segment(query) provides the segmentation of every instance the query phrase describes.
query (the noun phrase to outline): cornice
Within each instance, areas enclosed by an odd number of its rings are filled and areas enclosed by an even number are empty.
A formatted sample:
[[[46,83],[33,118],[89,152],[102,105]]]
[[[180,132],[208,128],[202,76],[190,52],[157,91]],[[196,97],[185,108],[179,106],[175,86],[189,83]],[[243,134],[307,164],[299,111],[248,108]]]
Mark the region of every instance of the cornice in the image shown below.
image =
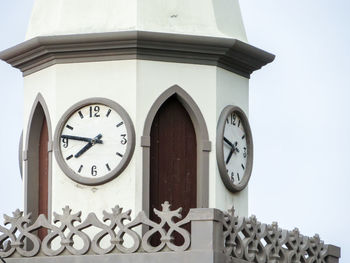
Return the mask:
[[[133,59],[187,63],[217,66],[238,74],[245,77],[249,78],[252,72],[273,61],[275,56],[269,53],[243,42],[235,39],[164,33],[140,31],[126,31],[121,32],[82,34],[55,36],[39,36],[0,52],[0,59],[3,60],[22,71],[24,76],[28,75],[37,71],[55,64],[100,61],[105,61]]]

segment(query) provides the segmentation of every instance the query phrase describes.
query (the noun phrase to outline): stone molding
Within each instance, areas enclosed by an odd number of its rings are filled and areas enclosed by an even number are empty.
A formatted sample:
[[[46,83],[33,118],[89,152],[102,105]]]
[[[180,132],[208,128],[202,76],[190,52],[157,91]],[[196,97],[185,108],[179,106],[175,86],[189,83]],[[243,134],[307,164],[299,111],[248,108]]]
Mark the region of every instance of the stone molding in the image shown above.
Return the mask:
[[[307,237],[300,234],[298,229],[290,231],[280,229],[276,222],[270,225],[259,223],[254,215],[248,218],[235,216],[233,208],[227,212],[223,212],[217,209],[201,208],[192,209],[182,221],[181,208],[170,210],[170,204],[166,201],[162,206],[162,211],[154,210],[159,218],[159,223],[151,221],[142,210],[133,221],[130,216],[131,210],[124,212],[118,205],[110,212],[103,211],[104,216],[102,221],[92,212],[82,223],[81,212],[75,213],[67,206],[63,209],[63,214],[54,214],[54,224],[49,223],[47,219],[41,214],[32,225],[30,219],[30,214],[25,215],[17,209],[12,217],[4,215],[6,225],[11,225],[7,228],[0,226],[0,259],[5,258],[11,262],[68,262],[74,255],[74,262],[96,262],[98,254],[104,262],[116,262],[116,257],[123,262],[138,257],[137,262],[160,262],[165,259],[164,255],[173,259],[169,262],[179,260],[188,262],[246,262],[263,263],[267,262],[282,263],[302,262],[307,263],[324,263],[339,262],[340,254],[340,248],[332,245],[325,245],[317,234],[313,237]],[[41,242],[34,232],[42,227],[49,229],[48,234]],[[172,243],[174,231],[178,233],[183,237],[183,243],[179,245]],[[159,234],[159,245],[155,246],[151,245],[150,239],[155,233]],[[92,238],[84,230],[92,227],[98,230]],[[147,231],[141,236],[137,230],[137,226],[147,226]],[[110,241],[108,247],[101,247],[101,240],[107,237]],[[191,233],[181,227],[186,223],[191,223]],[[55,249],[51,244],[56,237],[60,241]],[[83,245],[76,249],[75,243],[78,238]],[[28,239],[31,246],[24,246]],[[125,242],[125,235],[129,236],[129,241]],[[212,256],[204,260],[203,255]],[[193,256],[193,261],[187,260]],[[175,217],[180,221],[174,222]]]
[[[126,31],[122,32],[100,33],[54,36],[42,36],[36,37],[6,50],[0,52],[0,59],[21,70],[25,76],[55,64],[100,61],[124,60],[135,59],[172,62],[187,63],[217,66],[238,74],[244,77],[249,78],[252,72],[273,61],[275,56],[269,53],[236,39],[226,38],[164,33],[139,31]]]

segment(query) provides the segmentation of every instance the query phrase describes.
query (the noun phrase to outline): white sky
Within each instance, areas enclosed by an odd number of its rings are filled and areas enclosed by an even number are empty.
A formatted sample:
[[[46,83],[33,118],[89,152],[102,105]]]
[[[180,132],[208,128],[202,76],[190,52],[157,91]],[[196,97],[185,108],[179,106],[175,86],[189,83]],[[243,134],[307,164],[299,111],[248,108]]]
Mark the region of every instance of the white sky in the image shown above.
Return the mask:
[[[268,223],[277,220],[282,228],[291,230],[297,226],[303,234],[311,236],[318,232],[324,241],[342,247],[342,262],[350,262],[349,244],[350,228],[347,224],[350,220],[349,206],[350,200],[350,122],[350,87],[348,77],[350,73],[350,1],[342,0],[263,0],[241,0],[241,8],[250,44],[277,55],[275,61],[252,75],[250,86],[250,119],[253,135],[255,151],[253,170],[249,191],[250,197],[249,201],[250,213],[256,215],[261,222]],[[0,212],[9,214],[17,208],[22,208],[23,198],[22,188],[18,165],[18,142],[22,127],[22,110],[23,90],[21,72],[0,61],[0,97],[2,101],[0,108],[1,119],[0,132]],[[0,5],[0,51],[23,41],[32,6],[33,0],[1,0]]]

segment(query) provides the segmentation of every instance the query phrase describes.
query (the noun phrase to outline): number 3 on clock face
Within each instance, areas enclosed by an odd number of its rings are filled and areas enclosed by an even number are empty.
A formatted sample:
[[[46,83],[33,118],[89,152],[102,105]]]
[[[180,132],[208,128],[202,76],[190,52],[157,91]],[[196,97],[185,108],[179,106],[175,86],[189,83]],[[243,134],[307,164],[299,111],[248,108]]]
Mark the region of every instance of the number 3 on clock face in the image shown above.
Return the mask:
[[[110,100],[99,98],[93,98],[81,102],[71,107],[62,117],[56,130],[55,137],[55,153],[57,161],[64,172],[72,179],[77,182],[88,185],[94,185],[101,184],[113,179],[120,174],[127,165],[130,160],[134,149],[135,141],[135,132],[130,118],[124,109],[118,104]]]

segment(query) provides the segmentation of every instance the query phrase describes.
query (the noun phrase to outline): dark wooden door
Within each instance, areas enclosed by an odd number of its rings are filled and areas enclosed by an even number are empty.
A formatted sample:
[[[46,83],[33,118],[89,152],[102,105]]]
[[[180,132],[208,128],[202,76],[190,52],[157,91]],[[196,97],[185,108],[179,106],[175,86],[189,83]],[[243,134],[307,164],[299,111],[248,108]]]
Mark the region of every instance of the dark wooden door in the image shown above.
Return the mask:
[[[172,96],[161,106],[154,119],[151,130],[150,169],[150,219],[159,222],[159,220],[152,210],[155,208],[161,211],[161,204],[165,201],[169,201],[172,209],[183,208],[182,215],[186,216],[190,208],[195,208],[197,204],[196,200],[197,196],[197,148],[195,131],[191,120],[186,110],[177,99],[176,96]],[[180,239],[174,243],[181,243]],[[186,228],[190,230],[188,225]]]
[[[48,216],[48,129],[46,119],[44,118],[42,126],[40,135],[39,148],[39,204],[38,215],[43,214]],[[38,235],[41,240],[47,235],[47,229],[39,229]]]

